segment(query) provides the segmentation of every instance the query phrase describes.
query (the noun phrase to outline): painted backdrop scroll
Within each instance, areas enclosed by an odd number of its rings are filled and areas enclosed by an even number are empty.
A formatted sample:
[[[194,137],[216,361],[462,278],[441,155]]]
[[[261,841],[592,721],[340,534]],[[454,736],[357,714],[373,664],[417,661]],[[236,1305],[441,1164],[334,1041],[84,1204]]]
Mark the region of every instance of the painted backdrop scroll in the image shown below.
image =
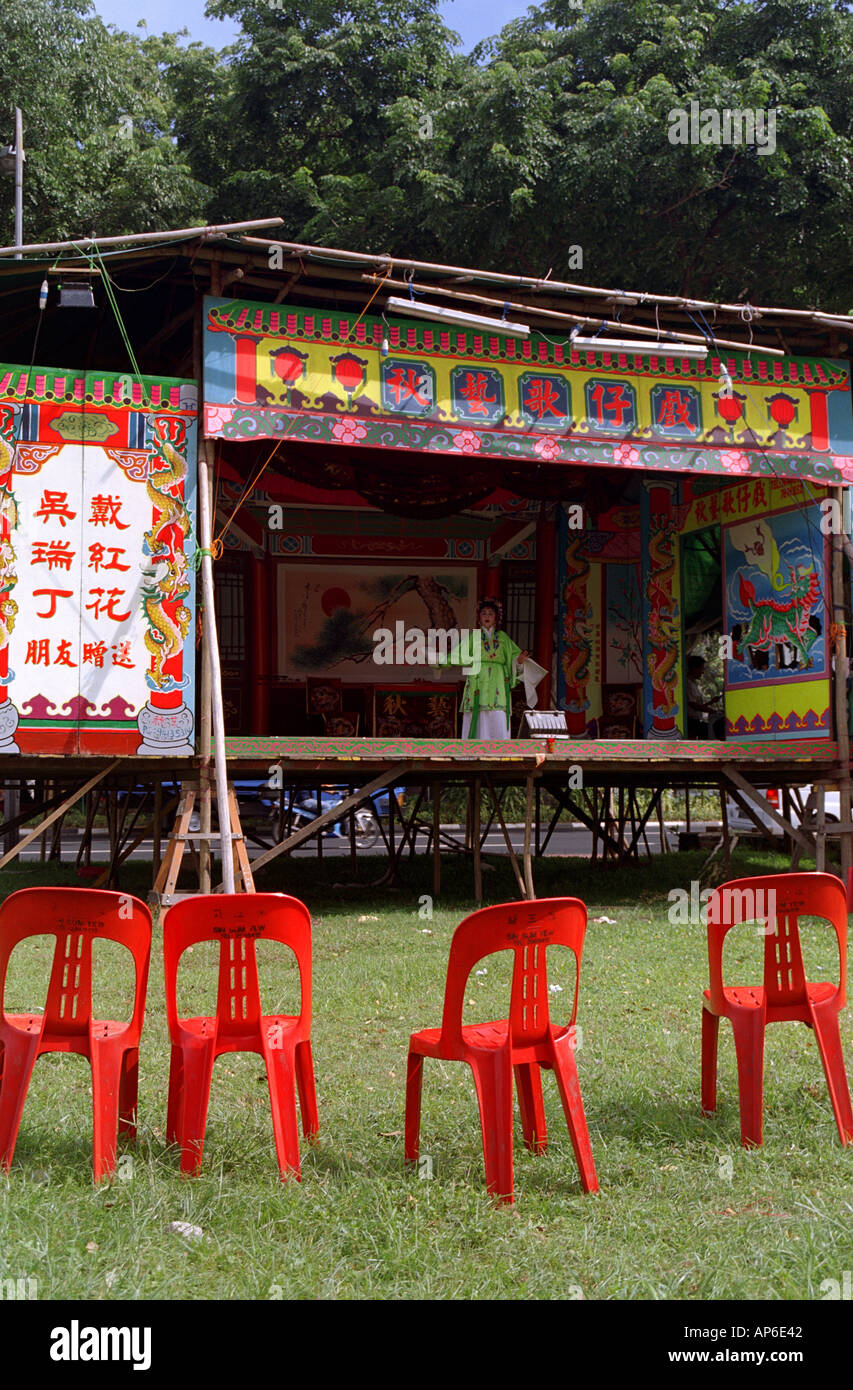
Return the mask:
[[[723,527],[725,625],[731,655],[726,663],[725,701],[727,737],[831,737],[831,668],[829,648],[828,538],[821,529],[822,515],[819,501],[804,495],[800,504],[734,521]]]
[[[597,678],[596,663],[599,614],[596,610],[596,600],[600,591],[600,567],[595,565],[595,577],[587,554],[586,533],[568,528],[565,510],[561,508],[559,514],[560,567],[558,643],[558,703],[566,712],[567,732],[582,736],[587,726],[591,702],[590,686]]]
[[[189,562],[194,547],[196,390],[193,382],[0,366],[0,752],[193,754],[195,577]]]
[[[644,708],[645,736],[652,738],[676,738],[680,736],[678,722],[681,712],[681,630],[680,587],[676,548],[675,483],[666,481],[645,482],[642,500],[643,554],[643,618],[645,647]]]

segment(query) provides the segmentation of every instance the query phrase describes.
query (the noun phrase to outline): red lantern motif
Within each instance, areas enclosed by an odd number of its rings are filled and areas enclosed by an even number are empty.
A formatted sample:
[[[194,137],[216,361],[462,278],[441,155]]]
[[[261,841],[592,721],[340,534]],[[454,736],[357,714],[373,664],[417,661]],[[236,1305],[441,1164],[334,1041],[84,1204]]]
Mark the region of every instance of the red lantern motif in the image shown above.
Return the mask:
[[[781,392],[766,398],[769,408],[769,412],[771,417],[781,430],[786,431],[797,414],[797,401],[785,393]]]
[[[366,380],[367,361],[359,358],[351,352],[346,352],[330,359],[333,379],[340,384],[351,402],[352,395]]]
[[[715,398],[717,411],[728,427],[730,440],[734,441],[735,437],[734,429],[737,422],[744,414],[746,396],[732,392],[728,393],[722,391],[715,394]]]
[[[743,410],[743,398],[733,395],[728,397],[720,396],[717,400],[717,408],[719,413],[730,427],[741,417]]]
[[[289,387],[306,375],[307,353],[300,353],[293,347],[285,346],[270,353],[273,369],[276,375]]]

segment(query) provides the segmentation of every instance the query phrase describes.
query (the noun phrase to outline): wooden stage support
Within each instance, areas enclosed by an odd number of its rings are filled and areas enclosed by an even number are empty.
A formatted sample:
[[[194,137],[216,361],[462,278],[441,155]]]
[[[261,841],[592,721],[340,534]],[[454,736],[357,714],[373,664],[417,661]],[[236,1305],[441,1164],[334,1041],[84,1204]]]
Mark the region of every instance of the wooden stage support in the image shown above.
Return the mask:
[[[199,802],[200,783],[185,781],[174,827],[165,855],[157,873],[152,891],[149,895],[149,905],[154,908],[168,907],[181,896],[176,890],[185,848],[201,844],[209,844],[211,840],[224,839],[220,831],[212,832],[208,829],[191,830],[192,816]],[[230,836],[235,892],[255,893],[254,881],[241,825],[236,794],[233,785],[229,783],[227,789],[227,803],[230,819],[229,829],[225,836]],[[197,865],[201,880],[201,862]]]
[[[682,740],[562,740],[552,744],[527,738],[498,743],[446,740],[271,738],[228,738],[226,752],[232,789],[228,797],[236,875],[248,892],[270,861],[295,849],[369,800],[380,789],[403,785],[411,790],[406,808],[395,807],[387,829],[380,825],[390,859],[383,882],[394,881],[407,848],[411,854],[422,834],[433,857],[435,893],[440,893],[442,857],[448,851],[470,857],[476,901],[483,897],[482,849],[493,823],[502,831],[520,896],[535,896],[534,864],[548,844],[563,810],[591,829],[604,862],[625,863],[649,848],[645,830],[654,816],[660,818],[662,792],[668,788],[709,788],[736,801],[766,834],[759,810],[785,835],[796,859],[806,853],[825,864],[829,838],[853,846],[853,822],[827,823],[818,798],[814,816],[795,827],[790,819],[798,788],[811,783],[819,789],[840,784],[837,744],[815,739],[713,743]],[[71,804],[87,804],[87,826],[77,859],[89,852],[96,794],[108,808],[110,863],[99,881],[116,882],[118,872],[132,850],[153,833],[156,891],[165,902],[174,893],[181,857],[208,836],[189,830],[201,771],[201,759],[164,760],[132,757],[116,759],[22,755],[0,759],[0,782],[23,786],[29,779],[43,789],[35,804],[0,823],[0,836],[14,837],[29,822],[36,822],[0,861],[1,867],[51,827],[58,826]],[[294,832],[289,830],[284,789],[277,819],[265,836],[240,830],[233,780],[268,781],[273,764],[281,767],[283,787],[335,784],[351,789],[339,804]],[[441,802],[452,787],[467,790],[468,812],[465,832],[460,838],[441,825]],[[524,842],[519,854],[511,844],[503,803],[512,785],[524,789]],[[181,798],[174,840],[159,863],[159,847],[165,819]],[[154,803],[153,821],[143,826],[138,796],[144,792]],[[780,812],[761,793],[769,787],[788,789]],[[137,797],[133,814],[128,789]],[[357,852],[351,827],[351,852]]]

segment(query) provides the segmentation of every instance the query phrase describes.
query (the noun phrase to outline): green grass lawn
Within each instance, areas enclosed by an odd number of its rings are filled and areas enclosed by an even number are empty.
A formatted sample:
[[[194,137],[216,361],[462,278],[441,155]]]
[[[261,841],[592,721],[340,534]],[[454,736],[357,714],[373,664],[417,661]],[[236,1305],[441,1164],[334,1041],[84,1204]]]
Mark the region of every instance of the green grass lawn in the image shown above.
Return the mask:
[[[254,1056],[224,1057],[216,1063],[202,1175],[185,1181],[164,1139],[168,1060],[159,929],[156,933],[141,1061],[139,1143],[122,1151],[118,1178],[95,1190],[91,1178],[91,1097],[88,1065],[80,1058],[47,1056],[36,1066],[10,1175],[0,1180],[0,1279],[35,1277],[40,1299],[356,1298],[821,1299],[820,1283],[853,1268],[853,1149],[840,1146],[813,1036],[802,1024],[767,1031],[764,1149],[741,1150],[732,1030],[722,1024],[718,1113],[703,1119],[699,1104],[700,998],[708,974],[704,927],[669,923],[667,892],[695,878],[704,855],[678,854],[619,871],[551,858],[535,866],[539,894],[578,894],[590,908],[578,1019],[584,1032],[577,1062],[602,1192],[583,1196],[552,1075],[544,1073],[550,1149],[539,1158],[525,1150],[516,1121],[516,1206],[498,1208],[486,1195],[472,1073],[460,1064],[425,1062],[421,1176],[403,1172],[402,1137],[406,1049],[411,1030],[439,1024],[450,935],[472,906],[469,870],[463,863],[447,866],[445,893],[430,919],[419,914],[419,900],[430,891],[430,863],[407,863],[402,891],[370,890],[383,861],[361,860],[359,887],[335,885],[352,874],[348,861],[278,861],[258,887],[286,889],[307,901],[314,920],[314,1049],[321,1131],[315,1146],[303,1145],[303,1182],[279,1183],[262,1061]],[[506,957],[495,957],[468,983],[466,1020],[503,1016],[508,1004]],[[43,1004],[48,954],[30,943],[14,971],[6,1006],[13,1010]],[[296,971],[265,942],[259,950],[264,1008],[271,1012],[292,1003]],[[732,932],[729,972],[743,984],[760,981],[762,941],[753,925]],[[193,1011],[210,1007],[215,993],[212,954],[199,946],[187,960],[185,986]],[[829,938],[811,927],[804,935],[808,978],[826,978],[835,970]],[[4,872],[2,893],[39,882],[74,882],[70,869],[53,866]],[[122,1009],[124,964],[104,955],[98,1009]],[[573,970],[554,953],[552,1012],[562,1019],[570,1007]],[[508,863],[495,858],[485,880],[489,902],[515,897]],[[734,856],[739,875],[783,867],[771,854],[745,851]],[[143,896],[150,880],[145,865],[132,865],[122,886]],[[201,1227],[201,1239],[187,1239],[167,1229],[174,1220]],[[853,1029],[849,1013],[841,1019],[849,1064]]]

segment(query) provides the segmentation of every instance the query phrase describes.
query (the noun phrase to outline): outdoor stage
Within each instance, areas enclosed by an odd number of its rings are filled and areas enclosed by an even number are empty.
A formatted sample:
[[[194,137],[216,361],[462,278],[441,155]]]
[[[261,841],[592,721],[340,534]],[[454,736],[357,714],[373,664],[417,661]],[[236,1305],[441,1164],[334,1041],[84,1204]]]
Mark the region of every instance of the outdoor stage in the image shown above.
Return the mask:
[[[264,781],[278,790],[278,813],[266,825],[240,828],[235,850],[252,880],[269,862],[311,839],[385,787],[407,787],[406,805],[400,807],[391,796],[389,823],[379,826],[389,854],[388,883],[396,879],[403,852],[425,833],[433,856],[435,893],[440,891],[441,851],[466,853],[472,860],[475,898],[482,899],[481,847],[494,820],[500,825],[521,895],[534,897],[533,860],[545,850],[558,819],[564,812],[593,831],[593,856],[621,863],[638,856],[649,820],[663,820],[662,793],[673,788],[715,789],[720,796],[723,858],[730,854],[725,802],[730,798],[767,834],[755,812],[759,809],[785,834],[795,860],[805,853],[824,866],[827,833],[820,794],[813,830],[791,824],[791,799],[799,786],[834,786],[842,779],[837,743],[824,739],[699,741],[665,740],[518,739],[506,742],[360,738],[233,737],[226,740],[229,783]],[[5,851],[0,868],[40,835],[51,839],[50,857],[56,857],[62,821],[73,805],[86,805],[86,827],[77,858],[80,868],[89,864],[92,826],[99,811],[106,816],[110,837],[110,861],[99,879],[115,884],[123,861],[148,837],[154,838],[153,873],[163,887],[161,844],[174,811],[179,819],[172,835],[193,854],[204,837],[189,828],[193,806],[185,792],[198,788],[205,773],[199,758],[178,759],[23,756],[0,758],[0,783],[18,788],[31,783],[31,804],[0,822]],[[343,786],[350,790],[342,803],[301,828],[292,829],[291,814],[295,789]],[[501,806],[511,786],[525,788],[524,847],[520,858],[514,851]],[[464,788],[468,806],[464,840],[441,830],[441,798],[452,788]],[[767,788],[783,789],[779,810],[761,794]],[[357,855],[353,820],[350,849]],[[219,847],[215,829],[211,836],[215,854]],[[481,806],[491,808],[484,824]]]

